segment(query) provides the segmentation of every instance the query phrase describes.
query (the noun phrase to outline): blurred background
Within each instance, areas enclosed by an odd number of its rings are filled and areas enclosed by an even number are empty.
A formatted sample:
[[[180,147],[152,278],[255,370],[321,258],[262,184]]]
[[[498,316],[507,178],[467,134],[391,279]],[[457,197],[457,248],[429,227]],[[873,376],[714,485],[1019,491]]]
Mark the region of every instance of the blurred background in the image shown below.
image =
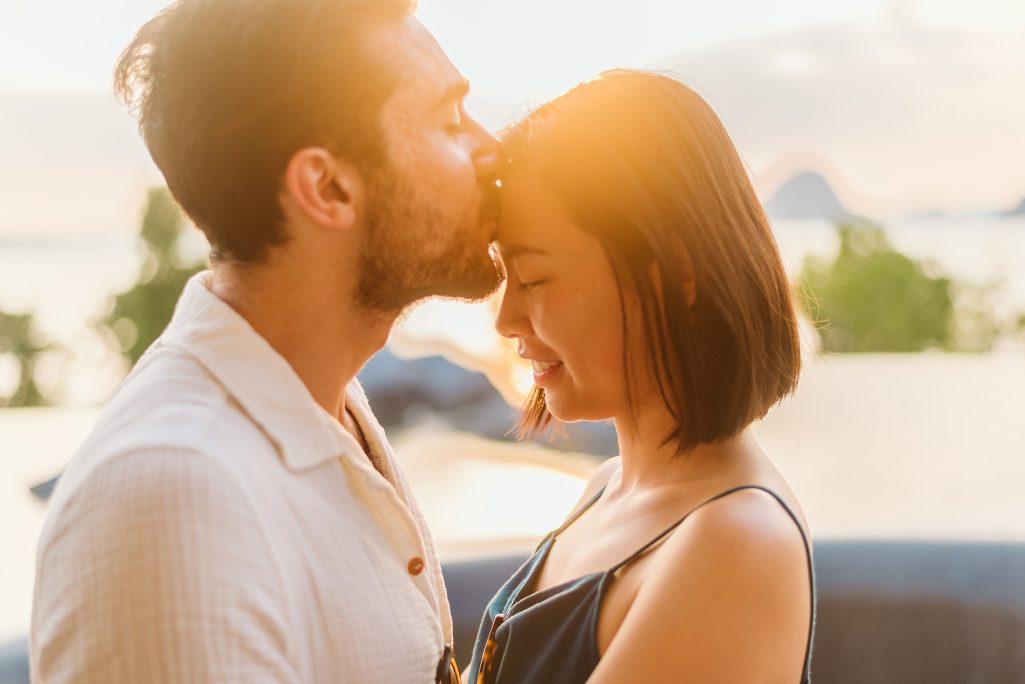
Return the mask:
[[[776,2],[684,3],[674,0],[519,0],[421,0],[419,14],[473,85],[467,109],[495,131],[536,105],[609,67],[632,66],[669,71],[699,90],[721,114],[767,207],[805,316],[806,367],[799,390],[756,428],[761,441],[800,497],[817,539],[1025,540],[1025,247],[1025,4],[1017,0],[781,0]],[[119,51],[163,0],[5,1],[0,7],[0,548],[0,643],[25,635],[28,627],[35,548],[49,488],[94,421],[99,406],[166,323],[184,280],[205,264],[205,245],[170,200],[130,118],[111,96],[110,71]],[[616,452],[614,432],[605,424],[575,425],[557,444],[513,444],[506,435],[531,375],[491,329],[494,303],[428,302],[410,313],[360,376],[405,465],[446,560],[528,550],[569,511],[594,465]],[[533,492],[529,506],[506,492]]]

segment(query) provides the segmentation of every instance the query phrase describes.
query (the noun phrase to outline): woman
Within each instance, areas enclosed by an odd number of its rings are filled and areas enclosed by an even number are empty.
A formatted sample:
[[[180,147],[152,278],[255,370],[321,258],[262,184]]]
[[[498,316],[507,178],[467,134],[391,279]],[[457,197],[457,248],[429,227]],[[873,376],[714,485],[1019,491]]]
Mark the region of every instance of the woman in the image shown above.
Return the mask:
[[[536,384],[520,424],[522,435],[545,433],[558,421],[613,419],[622,455],[599,468],[570,518],[547,538],[493,599],[482,622],[467,678],[469,682],[790,682],[808,680],[815,592],[807,527],[793,494],[750,434],[749,426],[796,386],[800,365],[797,316],[772,232],[735,149],[716,115],[696,93],[672,78],[618,69],[580,86],[529,115],[503,136],[511,164],[504,180],[499,242],[509,277],[496,328],[518,342],[520,355],[533,363]]]

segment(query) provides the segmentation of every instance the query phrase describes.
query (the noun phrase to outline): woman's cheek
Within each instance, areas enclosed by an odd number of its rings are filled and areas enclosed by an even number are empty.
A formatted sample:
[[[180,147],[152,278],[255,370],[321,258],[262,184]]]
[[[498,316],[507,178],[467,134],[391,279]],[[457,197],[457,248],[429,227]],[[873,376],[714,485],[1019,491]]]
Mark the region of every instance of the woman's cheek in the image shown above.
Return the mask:
[[[533,290],[530,308],[529,307],[532,328],[541,341],[558,354],[561,350],[557,348],[565,340],[567,327],[572,318],[572,311],[568,310],[563,299],[551,289],[545,292],[545,285]]]

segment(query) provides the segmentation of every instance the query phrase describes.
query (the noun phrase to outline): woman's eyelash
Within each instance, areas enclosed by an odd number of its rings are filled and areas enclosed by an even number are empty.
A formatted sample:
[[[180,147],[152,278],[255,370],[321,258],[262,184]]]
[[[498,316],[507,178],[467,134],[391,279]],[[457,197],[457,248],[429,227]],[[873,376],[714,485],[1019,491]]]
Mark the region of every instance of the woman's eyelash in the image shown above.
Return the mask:
[[[522,290],[529,290],[534,288],[544,283],[547,279],[542,279],[529,282],[521,282],[518,287]]]

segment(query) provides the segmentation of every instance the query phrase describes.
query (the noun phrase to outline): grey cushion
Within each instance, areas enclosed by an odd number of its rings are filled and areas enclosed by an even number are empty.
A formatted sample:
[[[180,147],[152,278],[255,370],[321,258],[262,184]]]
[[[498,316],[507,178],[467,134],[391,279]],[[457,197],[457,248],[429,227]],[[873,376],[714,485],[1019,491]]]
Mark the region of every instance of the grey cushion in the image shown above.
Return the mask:
[[[0,684],[28,684],[29,680],[28,649],[28,639],[20,639],[15,641],[0,645]]]
[[[815,557],[819,594],[819,611],[813,665],[814,679],[826,683],[927,682],[932,683],[1025,682],[1025,545],[909,542],[832,541],[816,543]]]

